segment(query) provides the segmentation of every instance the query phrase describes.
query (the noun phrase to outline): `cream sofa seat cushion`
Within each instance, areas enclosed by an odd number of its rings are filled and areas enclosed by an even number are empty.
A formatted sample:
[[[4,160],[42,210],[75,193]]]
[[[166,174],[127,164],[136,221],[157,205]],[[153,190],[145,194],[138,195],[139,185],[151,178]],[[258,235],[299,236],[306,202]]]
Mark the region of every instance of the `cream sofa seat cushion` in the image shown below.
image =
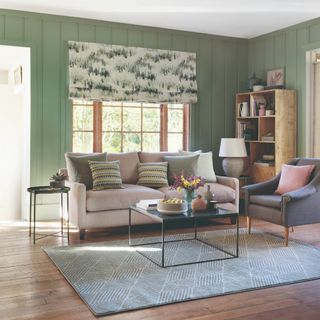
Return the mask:
[[[195,194],[198,194],[203,195],[205,191],[206,193],[207,187],[207,185],[210,185],[211,189],[211,190],[214,194],[214,200],[223,203],[231,202],[235,201],[236,195],[236,194],[235,190],[227,186],[221,184],[215,183],[207,183],[202,187],[198,188],[195,192]],[[176,190],[171,190],[170,187],[164,187],[157,189],[160,191],[164,193],[165,194],[165,198],[184,198],[184,193],[183,191],[179,192]]]
[[[130,205],[134,205],[136,203],[140,200],[151,199],[160,199],[164,198],[164,194],[157,190],[139,185],[123,184],[124,189],[112,189],[96,191],[91,190],[87,191],[86,200],[86,207],[87,211],[92,212],[100,211],[113,210],[127,209]]]

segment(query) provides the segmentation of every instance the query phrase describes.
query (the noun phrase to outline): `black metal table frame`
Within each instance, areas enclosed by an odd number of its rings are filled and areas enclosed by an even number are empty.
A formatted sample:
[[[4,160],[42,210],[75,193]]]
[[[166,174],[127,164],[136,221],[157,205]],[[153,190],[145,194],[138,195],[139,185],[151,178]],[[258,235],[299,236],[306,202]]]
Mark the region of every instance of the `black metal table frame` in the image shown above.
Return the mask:
[[[46,237],[51,236],[67,238],[69,244],[69,233],[70,229],[69,220],[69,192],[70,188],[55,188],[58,189],[54,192],[50,191],[50,192],[39,191],[35,189],[39,187],[32,187],[27,189],[30,194],[29,213],[29,237],[33,236],[33,243],[35,244],[36,240],[39,240]],[[36,200],[38,194],[60,194],[60,231],[48,234],[36,233]],[[67,227],[67,236],[64,235],[64,218],[63,214],[64,210],[64,206],[63,195],[66,194],[67,198],[67,217],[66,221]],[[47,185],[42,188],[49,188]],[[33,221],[31,220],[33,215]],[[33,223],[33,228],[32,227],[32,221]],[[40,237],[35,238],[39,235]]]
[[[192,238],[171,240],[165,241],[165,231],[166,221],[163,219],[159,220],[155,219],[161,223],[161,241],[152,242],[136,244],[132,244],[131,230],[132,226],[132,211],[141,214],[145,215],[152,218],[152,216],[148,215],[137,209],[133,207],[129,207],[128,240],[129,246],[135,248],[150,245],[161,244],[161,263],[159,263],[142,252],[136,249],[136,253],[137,252],[158,266],[163,268],[180,266],[187,265],[210,262],[231,259],[239,257],[239,215],[237,214],[231,215],[236,217],[236,253],[229,252],[203,240],[198,238],[198,234],[197,219],[204,219],[209,217],[193,217],[194,238]],[[189,241],[191,240],[195,240],[200,242],[217,250],[229,255],[229,257],[210,259],[203,260],[199,261],[195,261],[184,263],[165,265],[165,244],[172,242]],[[215,218],[214,216],[209,218]]]

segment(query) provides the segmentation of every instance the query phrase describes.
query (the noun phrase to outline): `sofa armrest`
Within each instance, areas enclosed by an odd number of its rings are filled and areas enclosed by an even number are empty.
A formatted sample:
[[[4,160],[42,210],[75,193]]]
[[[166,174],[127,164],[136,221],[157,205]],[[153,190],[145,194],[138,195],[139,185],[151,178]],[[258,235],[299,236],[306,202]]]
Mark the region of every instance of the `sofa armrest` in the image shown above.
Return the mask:
[[[83,183],[73,182],[66,180],[65,185],[69,187],[70,187],[70,191],[69,195],[70,199],[69,210],[69,214],[70,222],[75,226],[79,228],[84,228],[86,224],[85,225],[86,215],[86,187]]]
[[[239,181],[237,178],[222,176],[216,176],[217,180],[217,183],[229,187],[235,191],[235,199],[233,202],[234,205],[237,209],[239,213]]]

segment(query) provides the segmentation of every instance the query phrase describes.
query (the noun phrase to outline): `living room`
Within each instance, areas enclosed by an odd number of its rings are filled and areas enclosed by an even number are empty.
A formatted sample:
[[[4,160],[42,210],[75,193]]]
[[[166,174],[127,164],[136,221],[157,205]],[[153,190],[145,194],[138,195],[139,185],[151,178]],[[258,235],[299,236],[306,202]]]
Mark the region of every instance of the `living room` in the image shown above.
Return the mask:
[[[0,6],[0,57],[5,47],[20,53],[24,60],[12,66],[2,60],[0,64],[0,92],[11,89],[13,105],[16,97],[25,102],[17,110],[24,109],[23,125],[15,114],[2,119],[1,144],[6,153],[1,165],[20,172],[12,181],[0,184],[2,197],[0,228],[3,240],[0,252],[4,258],[1,263],[0,318],[5,319],[95,319],[97,315],[107,319],[167,318],[172,319],[319,319],[320,276],[316,267],[319,254],[318,212],[310,212],[319,203],[312,193],[318,193],[317,174],[319,151],[319,120],[315,107],[319,98],[316,91],[318,52],[320,48],[320,31],[319,5],[316,1],[255,3],[251,1],[228,1],[224,4],[204,1],[191,2],[166,1],[156,6],[146,2],[114,1],[107,7],[101,0],[86,4],[57,2],[39,4],[35,1],[4,1]],[[168,178],[172,167],[182,166],[174,157],[187,157],[191,167],[196,158],[204,161],[192,175],[206,178],[207,184],[199,187],[203,198],[209,199],[208,184],[225,211],[221,221],[202,219],[197,227],[172,215],[177,221],[165,229],[167,221],[161,218],[162,228],[172,236],[177,230],[187,234],[198,231],[206,236],[216,232],[224,250],[233,252],[227,259],[201,244],[201,251],[214,258],[198,263],[197,249],[190,245],[187,263],[197,263],[184,266],[166,266],[165,262],[179,264],[186,262],[184,253],[171,260],[176,241],[167,249],[149,246],[139,251],[151,258],[161,253],[165,256],[159,266],[135,251],[136,247],[128,245],[128,220],[132,213],[132,233],[148,238],[158,236],[156,223],[148,224],[129,207],[143,199],[183,198],[183,194],[174,190],[164,191],[153,186],[150,191],[142,187],[132,195],[130,185],[137,184],[141,164],[168,162]],[[126,98],[87,95],[86,86],[77,84],[79,72],[71,69],[85,56],[106,50],[109,54],[116,48],[154,60],[148,64],[156,77],[162,54],[170,57],[172,65],[187,61],[188,77],[173,84],[184,86],[185,95],[171,92],[170,98],[155,98],[152,92],[143,91],[143,98]],[[52,175],[66,167],[66,153],[101,153],[88,161],[119,162],[121,184],[106,197],[73,182],[70,171],[60,171],[70,176],[63,193],[27,191],[29,187],[48,186]],[[304,195],[289,194],[287,198],[279,196],[266,201],[277,206],[265,220],[262,212],[255,216],[257,201],[250,206],[249,200],[260,201],[249,184],[268,180],[278,184],[273,177],[282,171],[282,165],[297,157],[311,158],[310,162],[290,162],[291,166],[314,166],[305,184]],[[112,283],[100,278],[104,267],[101,263],[91,270],[98,257],[115,256],[110,265],[121,265],[117,257],[119,253],[127,257],[126,264],[130,267],[117,272],[108,266],[105,272],[115,273]],[[222,157],[244,158],[244,169],[239,180],[225,173]],[[236,150],[242,141],[245,147],[241,155],[223,155],[222,140],[232,138],[242,138],[235,147],[226,146],[226,150]],[[265,95],[266,101],[260,102],[261,116],[244,112],[245,105],[257,96]],[[63,199],[62,221],[65,237],[42,237],[42,234],[60,232],[59,199]],[[284,81],[275,87],[268,83],[269,76],[279,69]],[[242,123],[254,127],[249,138],[240,132]],[[77,255],[85,257],[78,266],[66,268]],[[273,217],[284,216],[292,211],[297,219],[280,221]],[[93,292],[101,290],[102,284],[113,289],[93,298]],[[139,286],[127,284],[136,277],[147,280]],[[158,288],[162,296],[156,297],[157,285],[167,282],[167,287]],[[171,78],[176,77],[167,61],[165,66]],[[86,278],[87,283],[73,280],[76,275]],[[253,92],[253,85],[266,87],[259,92]],[[273,136],[275,141],[262,141],[262,136]],[[254,277],[247,284],[248,269]],[[142,264],[150,268],[139,274]],[[113,67],[108,59],[100,64]],[[184,182],[171,180],[180,188]],[[98,75],[90,73],[86,82]],[[276,157],[270,160],[262,159],[267,155]],[[8,136],[13,135],[17,133],[8,145]],[[104,300],[111,295],[121,298]],[[112,206],[101,208],[99,202]],[[274,267],[277,260],[282,261],[278,268]],[[119,81],[117,69],[114,85]],[[132,293],[121,292],[122,286]],[[297,209],[292,206],[291,199],[298,205]],[[152,282],[150,274],[160,281]],[[3,99],[2,108],[9,106]],[[157,83],[166,80],[164,74]],[[291,96],[282,97],[282,91]],[[27,77],[30,68],[30,85]],[[128,67],[138,67],[136,62]]]

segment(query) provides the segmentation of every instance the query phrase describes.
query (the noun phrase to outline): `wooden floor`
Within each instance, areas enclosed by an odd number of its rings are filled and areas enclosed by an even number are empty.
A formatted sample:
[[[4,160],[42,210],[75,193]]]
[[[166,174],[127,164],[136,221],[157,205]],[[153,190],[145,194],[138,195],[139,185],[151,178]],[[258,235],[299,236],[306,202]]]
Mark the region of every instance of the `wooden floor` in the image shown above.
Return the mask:
[[[71,320],[96,319],[42,250],[40,246],[67,244],[66,240],[52,237],[39,240],[34,246],[28,235],[27,223],[0,223],[0,320],[15,319],[56,319]],[[320,319],[320,280],[285,286],[211,298],[130,312],[99,318],[103,319],[116,320],[122,319],[127,320],[170,320],[191,319],[195,320],[224,319],[300,319]],[[307,226],[296,227],[294,232],[289,234],[291,239],[298,239],[320,247],[320,224]],[[126,233],[121,229],[122,233],[113,231],[107,232],[89,233],[86,240],[81,242],[89,242],[127,238]],[[253,221],[253,227],[278,234],[282,234],[282,228],[270,224]],[[47,232],[58,226],[58,223],[41,223],[41,229]],[[78,234],[74,232],[71,236],[71,244],[79,243]],[[242,226],[245,220],[241,219]]]

